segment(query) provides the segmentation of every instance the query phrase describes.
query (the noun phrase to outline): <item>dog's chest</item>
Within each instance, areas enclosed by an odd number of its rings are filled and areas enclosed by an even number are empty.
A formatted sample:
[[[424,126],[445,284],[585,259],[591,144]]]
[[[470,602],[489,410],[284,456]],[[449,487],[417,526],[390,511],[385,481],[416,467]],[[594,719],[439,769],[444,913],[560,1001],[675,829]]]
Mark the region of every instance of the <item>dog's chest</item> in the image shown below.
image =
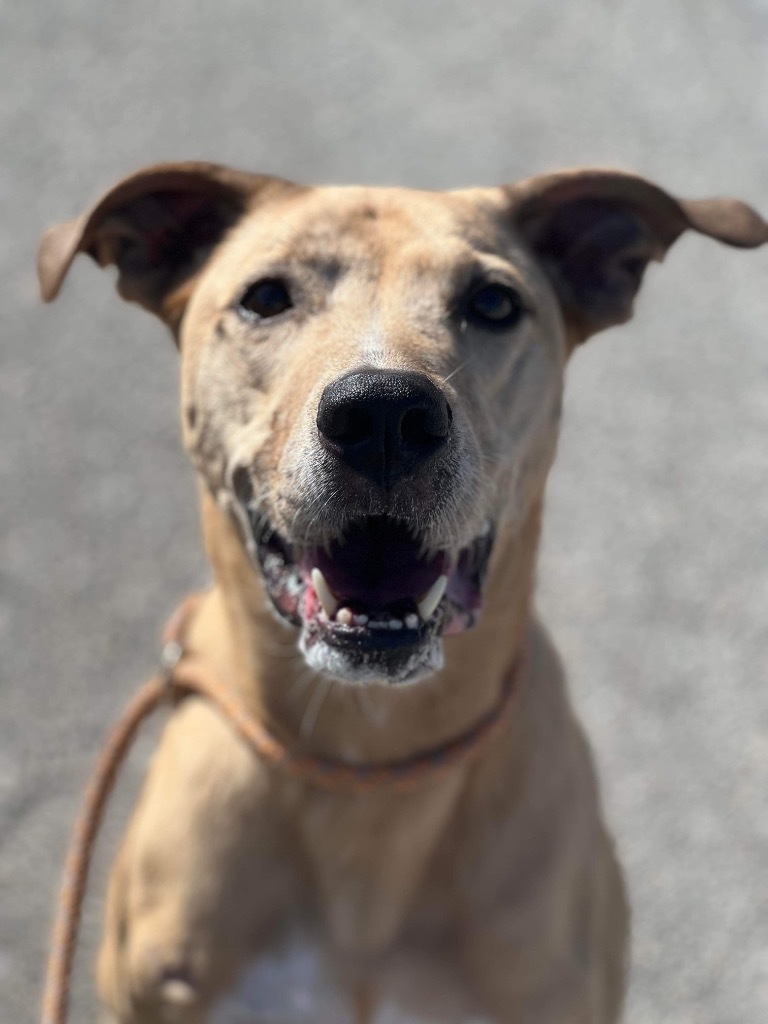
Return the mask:
[[[406,925],[415,907],[435,885],[437,855],[460,789],[462,775],[455,773],[429,785],[398,794],[366,794],[353,797],[331,793],[314,793],[311,801],[295,817],[295,828],[299,833],[313,882],[313,899],[335,948],[374,957],[390,947]]]
[[[457,971],[439,957],[419,948],[404,946],[379,959],[371,973],[371,1008],[367,1019],[360,1016],[360,989],[344,978],[325,950],[318,933],[308,928],[297,928],[278,945],[264,954],[246,970],[236,989],[218,1003],[207,1024],[355,1024],[438,1024],[492,1024],[479,1011],[468,992],[457,980]]]
[[[210,1024],[364,1024],[481,1024],[483,1019],[461,981],[453,958],[441,946],[450,945],[451,919],[444,876],[447,869],[439,849],[459,788],[459,778],[449,776],[422,792],[418,789],[396,797],[397,806],[372,796],[339,799],[332,794],[317,794],[297,820],[314,883],[313,910],[300,906],[298,916],[245,972],[237,988],[219,1006]],[[351,980],[349,964],[367,964],[364,974],[370,981],[374,1008],[366,1018],[359,1015],[360,987]]]

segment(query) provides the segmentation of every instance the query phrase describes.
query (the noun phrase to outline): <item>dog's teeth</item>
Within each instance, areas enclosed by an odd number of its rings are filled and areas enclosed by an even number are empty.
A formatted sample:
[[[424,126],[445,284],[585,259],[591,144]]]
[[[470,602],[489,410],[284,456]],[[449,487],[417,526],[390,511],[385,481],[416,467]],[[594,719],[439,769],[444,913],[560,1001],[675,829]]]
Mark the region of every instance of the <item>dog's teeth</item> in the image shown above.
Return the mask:
[[[414,613],[409,613],[404,620],[405,626],[410,630],[414,630],[418,629],[420,621],[418,615]]]
[[[369,621],[368,616],[364,614],[354,615],[354,624],[357,626],[366,626]]]
[[[321,605],[329,620],[333,618],[339,607],[339,603],[332,593],[328,585],[322,572],[319,568],[313,568],[311,574],[311,580]]]
[[[447,586],[448,578],[446,575],[441,575],[417,603],[418,611],[421,617],[425,622],[429,620],[437,608],[444,595]]]
[[[370,629],[388,629],[388,621],[380,621],[369,621],[368,625]]]
[[[160,989],[161,997],[163,1000],[177,1007],[188,1006],[195,1002],[197,997],[197,993],[191,984],[184,980],[172,978],[163,982]]]
[[[347,607],[343,607],[338,610],[336,614],[336,621],[341,624],[349,626],[352,625],[354,617],[351,609]]]
[[[403,628],[403,622],[396,618],[391,618],[389,621],[388,626],[390,630],[399,630]]]

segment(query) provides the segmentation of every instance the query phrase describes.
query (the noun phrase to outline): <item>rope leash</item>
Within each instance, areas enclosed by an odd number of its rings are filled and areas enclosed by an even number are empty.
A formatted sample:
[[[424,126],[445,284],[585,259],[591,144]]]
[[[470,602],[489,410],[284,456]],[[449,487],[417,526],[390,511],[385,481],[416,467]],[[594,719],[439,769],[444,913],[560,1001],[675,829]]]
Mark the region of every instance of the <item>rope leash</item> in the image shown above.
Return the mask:
[[[278,740],[258,720],[252,717],[237,697],[220,685],[202,660],[185,651],[183,641],[189,621],[202,600],[200,595],[193,595],[185,600],[165,629],[162,659],[163,670],[142,686],[114,726],[99,757],[84,798],[65,863],[47,965],[40,1024],[66,1024],[72,971],[83,904],[95,843],[107,803],[120,768],[143,721],[160,706],[171,704],[188,695],[202,696],[220,710],[238,734],[262,759],[302,780],[329,790],[360,794],[385,786],[394,792],[404,792],[430,777],[440,777],[462,758],[476,756],[484,745],[501,729],[520,668],[519,657],[508,676],[497,704],[467,732],[440,746],[407,759],[388,763],[356,764],[294,752]]]

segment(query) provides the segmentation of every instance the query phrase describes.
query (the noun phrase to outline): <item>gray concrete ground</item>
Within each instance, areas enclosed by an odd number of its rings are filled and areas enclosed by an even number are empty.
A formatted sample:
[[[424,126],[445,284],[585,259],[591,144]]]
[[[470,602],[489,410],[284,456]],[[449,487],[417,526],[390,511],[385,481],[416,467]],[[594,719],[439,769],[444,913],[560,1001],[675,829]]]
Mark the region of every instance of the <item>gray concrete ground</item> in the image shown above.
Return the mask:
[[[180,595],[203,579],[193,479],[177,443],[174,351],[158,324],[117,302],[108,279],[84,261],[54,308],[38,306],[32,268],[37,235],[48,222],[73,215],[119,175],[158,158],[202,157],[306,180],[368,181],[438,187],[509,180],[543,169],[582,163],[616,164],[642,171],[681,195],[738,194],[768,211],[768,0],[602,0],[451,3],[227,0],[197,6],[178,0],[4,2],[0,4],[2,166],[0,445],[0,1021],[24,1024],[35,1016],[46,933],[70,821],[104,727],[154,663],[158,625]],[[572,363],[561,451],[550,489],[539,601],[569,666],[574,695],[598,753],[608,810],[631,881],[634,906],[634,964],[627,1020],[636,1024],[763,1024],[768,1018],[768,318],[768,252],[741,253],[692,237],[677,245],[664,267],[650,272],[634,324],[591,341]],[[93,1020],[88,959],[101,908],[98,880],[89,905],[74,1020]],[[146,739],[128,770],[125,792],[140,778]]]

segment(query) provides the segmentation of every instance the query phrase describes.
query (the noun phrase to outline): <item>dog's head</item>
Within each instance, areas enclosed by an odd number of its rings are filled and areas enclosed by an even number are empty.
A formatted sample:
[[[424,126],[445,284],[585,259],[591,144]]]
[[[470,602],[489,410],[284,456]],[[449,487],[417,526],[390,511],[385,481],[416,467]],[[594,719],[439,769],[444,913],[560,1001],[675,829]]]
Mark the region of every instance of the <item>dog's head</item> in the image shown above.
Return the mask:
[[[186,446],[207,487],[236,519],[246,548],[278,613],[300,629],[300,644],[310,664],[344,679],[410,681],[436,670],[442,664],[442,638],[469,629],[481,612],[484,581],[497,534],[521,525],[540,494],[555,451],[565,361],[573,347],[595,332],[628,319],[645,269],[689,227],[738,247],[768,242],[768,226],[747,206],[732,200],[680,202],[636,176],[609,171],[573,171],[531,179],[516,186],[436,194],[392,189],[308,188],[200,163],[152,167],[120,183],[83,217],[51,229],[43,240],[39,262],[43,296],[53,299],[77,251],[118,267],[120,293],[158,314],[173,330],[183,355],[183,415]]]

